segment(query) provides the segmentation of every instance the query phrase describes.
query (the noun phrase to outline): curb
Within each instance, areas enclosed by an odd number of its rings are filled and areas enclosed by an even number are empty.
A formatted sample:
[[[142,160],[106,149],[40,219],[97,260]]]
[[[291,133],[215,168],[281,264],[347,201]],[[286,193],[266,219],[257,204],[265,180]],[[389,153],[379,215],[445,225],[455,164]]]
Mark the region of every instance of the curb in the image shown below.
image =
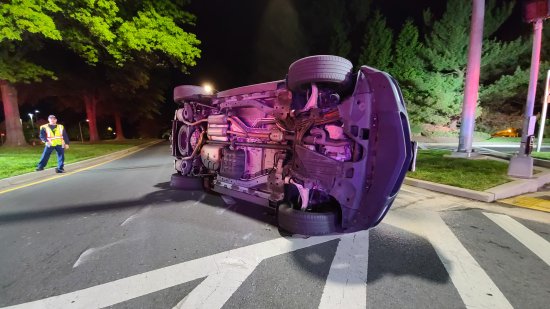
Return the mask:
[[[478,191],[462,188],[406,177],[404,181],[405,184],[429,190],[456,196],[484,202],[494,202],[494,201],[528,193],[536,192],[541,187],[550,182],[550,172],[543,172],[530,179],[519,179],[482,191]]]
[[[75,170],[80,169],[100,163],[104,161],[113,160],[123,156],[129,155],[159,143],[163,142],[163,140],[154,140],[154,141],[135,146],[115,152],[100,156],[72,163],[65,165],[70,169]],[[0,190],[13,186],[21,185],[31,181],[37,181],[51,177],[56,175],[48,173],[48,171],[53,171],[55,168],[50,168],[43,171],[37,172],[32,172],[11,177],[2,179],[0,179]]]
[[[484,192],[489,192],[494,194],[496,200],[503,199],[527,193],[535,192],[541,187],[550,182],[550,172],[543,172],[538,174],[534,178],[528,179],[520,179],[507,183],[498,186],[487,190]]]
[[[484,202],[491,202],[495,201],[495,195],[494,193],[478,191],[446,185],[412,178],[406,177],[404,181],[405,184],[429,190],[447,194],[465,198],[467,198]]]

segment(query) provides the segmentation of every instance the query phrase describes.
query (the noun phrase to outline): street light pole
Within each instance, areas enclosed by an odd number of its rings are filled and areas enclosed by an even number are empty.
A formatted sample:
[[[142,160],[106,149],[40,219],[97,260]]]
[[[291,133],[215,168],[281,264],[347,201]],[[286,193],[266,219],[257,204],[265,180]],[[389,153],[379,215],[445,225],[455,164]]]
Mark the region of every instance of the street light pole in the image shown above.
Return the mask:
[[[81,122],[85,120],[82,120],[78,122],[80,134],[82,144],[84,142],[83,139],[83,135],[81,126]],[[87,119],[84,121],[89,122],[89,120]]]
[[[485,4],[485,0],[473,0],[473,4],[471,22],[471,29],[468,52],[468,60],[465,83],[465,87],[462,111],[458,150],[451,156],[462,157],[471,157],[473,154],[472,149],[473,135],[475,119],[475,114],[478,97],[479,87],[480,69],[483,35]]]
[[[33,130],[33,135],[34,133],[34,127],[33,116],[35,116],[31,113],[27,114],[29,115],[31,121],[31,125]]]

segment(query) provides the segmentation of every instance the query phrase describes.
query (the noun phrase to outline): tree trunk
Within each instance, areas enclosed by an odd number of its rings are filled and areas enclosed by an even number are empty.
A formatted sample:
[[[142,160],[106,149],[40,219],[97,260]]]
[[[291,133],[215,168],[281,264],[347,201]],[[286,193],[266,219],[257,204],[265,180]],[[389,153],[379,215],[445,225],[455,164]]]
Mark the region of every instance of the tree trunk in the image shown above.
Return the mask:
[[[24,137],[22,124],[18,107],[17,95],[17,91],[13,84],[6,81],[0,81],[0,88],[2,96],[3,105],[5,117],[6,129],[6,140],[4,145],[9,146],[26,146],[27,144]]]
[[[115,124],[116,140],[124,140],[126,139],[124,135],[124,133],[122,127],[120,114],[119,112],[115,112],[114,114],[115,120]]]
[[[93,94],[85,94],[84,97],[87,119],[89,120],[88,125],[89,123],[89,129],[90,143],[98,142],[100,140],[99,138],[96,119],[96,111],[98,100],[97,96]]]

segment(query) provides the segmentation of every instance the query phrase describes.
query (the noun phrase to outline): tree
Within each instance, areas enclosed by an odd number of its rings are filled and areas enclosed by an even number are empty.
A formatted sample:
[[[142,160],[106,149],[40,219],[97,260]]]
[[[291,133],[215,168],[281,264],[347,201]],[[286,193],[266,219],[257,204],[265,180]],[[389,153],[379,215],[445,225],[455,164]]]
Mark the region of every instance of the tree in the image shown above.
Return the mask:
[[[106,70],[123,67],[126,62],[153,58],[158,60],[157,65],[161,67],[175,66],[183,71],[196,64],[195,59],[200,56],[200,50],[196,47],[201,43],[194,34],[188,32],[183,29],[194,24],[195,17],[181,9],[187,1],[154,0],[134,2],[119,0],[78,1],[68,0],[51,0],[47,1],[23,0],[14,0],[9,3],[1,4],[0,11],[7,18],[0,20],[0,43],[2,47],[0,58],[0,78],[2,85],[4,105],[10,105],[5,110],[9,132],[22,131],[17,125],[19,118],[14,111],[16,95],[15,88],[11,86],[16,82],[34,82],[45,76],[54,77],[53,72],[27,60],[27,50],[33,49],[39,52],[46,40],[59,40],[58,48],[66,48],[83,59],[88,66],[87,78],[79,77],[88,81],[80,90],[88,118],[90,129],[90,141],[99,140],[96,123],[96,115],[100,106],[101,93],[105,88],[102,82]],[[17,137],[18,142],[9,142],[13,144],[20,143],[21,138]]]
[[[414,30],[410,24],[405,24],[399,36],[404,41],[396,45],[396,57],[401,59],[411,66],[409,73],[395,66],[391,69],[398,80],[406,85],[413,85],[404,92],[413,121],[425,122],[437,125],[445,125],[455,130],[460,117],[463,95],[464,81],[467,57],[469,26],[471,11],[471,3],[458,0],[448,0],[445,11],[439,19],[435,18],[429,9],[424,12],[424,24],[426,28],[426,34],[422,41],[416,44]],[[510,82],[514,81],[514,87],[518,86],[523,82],[518,79],[512,79],[507,76],[520,74],[521,69],[517,72],[517,60],[529,50],[522,38],[505,43],[495,38],[495,33],[511,14],[513,6],[513,2],[499,3],[498,7],[495,0],[491,0],[486,2],[486,9],[480,87],[481,96],[482,100],[490,98],[484,94],[494,93],[496,89],[505,83],[510,86]],[[406,59],[399,54],[405,55],[411,59]]]
[[[268,81],[278,79],[285,76],[289,65],[294,61],[307,55],[309,51],[304,33],[295,4],[288,0],[270,0],[267,5],[259,28],[257,42],[255,47],[257,70],[254,77],[254,82]]]
[[[383,70],[388,70],[391,62],[392,62],[392,54],[393,34],[386,24],[386,20],[380,11],[375,11],[373,15],[367,21],[363,38],[363,43],[358,60],[358,65],[368,65]]]
[[[27,83],[40,81],[44,78],[54,78],[54,72],[32,61],[29,55],[41,47],[43,40],[61,40],[61,34],[57,28],[51,16],[62,9],[53,1],[24,0],[14,1],[0,4],[0,49],[0,87],[6,124],[6,146],[21,146],[26,144],[20,119],[16,83]]]
[[[411,20],[407,20],[399,33],[395,42],[395,51],[392,64],[389,70],[392,75],[399,80],[400,85],[404,98],[409,102],[418,102],[423,101],[427,95],[423,78],[425,74],[425,64],[422,58],[418,56],[424,48],[420,40],[418,29]],[[422,123],[427,121],[426,115],[434,114],[428,106],[424,106],[417,104],[409,104],[408,109],[409,115],[412,121],[416,123]]]
[[[367,18],[370,13],[371,0],[306,0],[297,2],[298,10],[303,27],[306,34],[305,38],[310,54],[329,54],[336,55],[350,59],[356,59],[358,54],[358,47],[351,44],[362,36],[362,32],[356,29],[364,29]]]
[[[194,16],[182,10],[182,6],[170,1],[145,1],[129,3],[123,0],[113,1],[104,0],[103,6],[98,7],[83,1],[80,6],[71,7],[72,10],[64,11],[64,16],[67,21],[74,20],[75,26],[69,34],[72,39],[69,47],[82,57],[88,64],[96,67],[89,70],[96,71],[96,75],[104,75],[106,71],[123,68],[125,63],[132,61],[139,61],[153,58],[157,60],[156,66],[176,66],[183,71],[187,71],[187,67],[196,65],[195,59],[200,56],[200,51],[196,46],[201,43],[194,34],[186,32],[183,28],[189,25],[194,25]],[[99,140],[97,132],[96,119],[101,97],[101,90],[105,91],[104,86],[91,83],[90,87],[83,89],[83,99],[90,128],[90,142]],[[91,21],[88,16],[94,16]],[[101,26],[95,26],[98,22]]]
[[[128,62],[121,69],[108,71],[106,75],[110,85],[109,96],[105,100],[111,103],[106,108],[107,112],[114,117],[116,136],[117,141],[125,138],[122,128],[122,117],[129,121],[135,121],[146,118],[151,119],[155,115],[159,114],[158,108],[160,104],[165,102],[165,94],[168,83],[165,77],[164,71],[154,67],[156,62],[152,58],[150,61],[134,62]]]

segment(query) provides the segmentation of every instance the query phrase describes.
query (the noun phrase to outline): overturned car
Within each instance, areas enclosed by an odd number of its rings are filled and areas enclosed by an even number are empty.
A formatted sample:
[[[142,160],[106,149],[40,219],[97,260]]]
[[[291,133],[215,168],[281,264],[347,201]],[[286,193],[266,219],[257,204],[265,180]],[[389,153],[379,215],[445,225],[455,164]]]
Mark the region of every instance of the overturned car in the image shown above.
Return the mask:
[[[202,87],[185,85],[174,88],[174,100],[179,106],[175,113],[172,129],[172,154],[175,158],[176,173],[172,175],[171,186],[178,189],[191,190],[204,189],[260,205],[277,208],[278,225],[288,232],[309,235],[316,235],[367,229],[378,224],[388,211],[400,188],[408,169],[415,164],[415,147],[411,140],[406,108],[397,82],[387,73],[365,66],[354,72],[351,62],[339,56],[320,55],[299,59],[290,66],[285,80],[247,86],[209,94]]]

